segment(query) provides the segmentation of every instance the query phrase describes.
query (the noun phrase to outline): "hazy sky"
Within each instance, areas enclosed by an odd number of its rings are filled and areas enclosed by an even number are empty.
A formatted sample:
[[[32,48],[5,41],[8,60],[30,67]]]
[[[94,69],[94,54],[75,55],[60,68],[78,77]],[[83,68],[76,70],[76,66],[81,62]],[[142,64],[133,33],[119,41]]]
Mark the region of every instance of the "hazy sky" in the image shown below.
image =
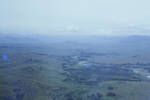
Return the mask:
[[[51,34],[55,32],[62,33],[70,32],[70,31],[75,33],[73,34],[85,33],[92,34],[93,31],[93,33],[102,34],[103,31],[101,29],[105,30],[102,28],[107,27],[111,27],[125,25],[149,25],[150,21],[150,1],[148,0],[0,0],[0,31],[5,32],[22,32],[26,33],[30,32],[41,33],[47,33]],[[112,34],[114,33],[108,32],[108,34]]]

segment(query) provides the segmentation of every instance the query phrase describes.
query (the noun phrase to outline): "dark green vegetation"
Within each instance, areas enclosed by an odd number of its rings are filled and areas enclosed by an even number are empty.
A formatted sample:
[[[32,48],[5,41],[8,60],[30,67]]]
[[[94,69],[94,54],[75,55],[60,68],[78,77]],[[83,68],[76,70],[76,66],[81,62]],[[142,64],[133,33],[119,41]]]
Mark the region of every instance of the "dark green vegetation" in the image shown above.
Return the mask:
[[[136,36],[132,37],[120,38],[112,37],[114,38],[106,37],[90,37],[76,38],[66,37],[60,38],[56,37],[43,39],[42,40],[25,38],[16,40],[18,38],[12,39],[3,39],[0,44],[0,100],[149,100],[150,98],[150,58],[149,52],[150,48],[150,37],[141,37]]]

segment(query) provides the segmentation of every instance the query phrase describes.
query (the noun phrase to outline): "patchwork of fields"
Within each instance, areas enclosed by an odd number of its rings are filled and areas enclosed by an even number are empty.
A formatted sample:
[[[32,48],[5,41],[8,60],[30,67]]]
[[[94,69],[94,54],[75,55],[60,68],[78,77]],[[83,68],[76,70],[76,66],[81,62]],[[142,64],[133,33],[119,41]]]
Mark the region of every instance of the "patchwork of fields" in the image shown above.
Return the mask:
[[[88,41],[80,39],[74,40],[64,40],[54,41],[35,43],[24,43],[26,42],[14,43],[9,42],[7,43],[0,43],[0,100],[149,100],[150,98],[150,59],[149,52],[150,46],[147,45],[150,41],[145,41],[138,43],[134,43],[130,40],[118,39],[111,39],[110,38],[103,40],[94,40]]]

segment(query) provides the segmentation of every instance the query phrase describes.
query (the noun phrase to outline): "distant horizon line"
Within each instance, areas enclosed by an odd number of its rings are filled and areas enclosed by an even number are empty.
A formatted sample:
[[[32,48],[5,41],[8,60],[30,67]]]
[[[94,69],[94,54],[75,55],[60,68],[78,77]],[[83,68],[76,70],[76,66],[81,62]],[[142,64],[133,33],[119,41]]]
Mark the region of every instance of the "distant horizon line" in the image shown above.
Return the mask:
[[[90,36],[94,37],[98,36],[103,37],[132,37],[130,36],[136,37],[140,37],[138,36],[142,37],[146,37],[144,36],[149,37],[150,37],[150,34],[120,34],[122,35],[118,34],[112,34],[114,35],[110,34],[55,34],[41,33],[16,33],[12,32],[6,33],[1,33],[0,31],[0,37],[5,35],[14,36],[14,35],[21,36]]]

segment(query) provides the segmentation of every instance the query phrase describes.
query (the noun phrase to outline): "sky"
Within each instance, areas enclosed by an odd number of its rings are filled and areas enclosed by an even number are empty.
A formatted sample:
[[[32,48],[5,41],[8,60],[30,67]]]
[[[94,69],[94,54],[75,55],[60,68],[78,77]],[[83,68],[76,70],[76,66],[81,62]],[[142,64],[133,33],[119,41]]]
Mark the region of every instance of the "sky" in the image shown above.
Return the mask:
[[[150,11],[149,13],[150,5],[150,1],[148,0],[0,0],[0,32],[7,33],[13,33],[17,32],[21,34],[22,33],[54,34],[106,34],[110,35],[117,34],[121,34],[123,35],[125,33],[119,33],[121,29],[126,31],[129,27],[130,31],[128,34],[132,34],[131,27],[140,30],[141,28],[143,32],[143,27],[149,31],[150,19]],[[136,33],[138,34],[144,34],[140,31]],[[115,29],[115,32],[111,32],[114,31]],[[133,33],[136,34],[135,32]]]

